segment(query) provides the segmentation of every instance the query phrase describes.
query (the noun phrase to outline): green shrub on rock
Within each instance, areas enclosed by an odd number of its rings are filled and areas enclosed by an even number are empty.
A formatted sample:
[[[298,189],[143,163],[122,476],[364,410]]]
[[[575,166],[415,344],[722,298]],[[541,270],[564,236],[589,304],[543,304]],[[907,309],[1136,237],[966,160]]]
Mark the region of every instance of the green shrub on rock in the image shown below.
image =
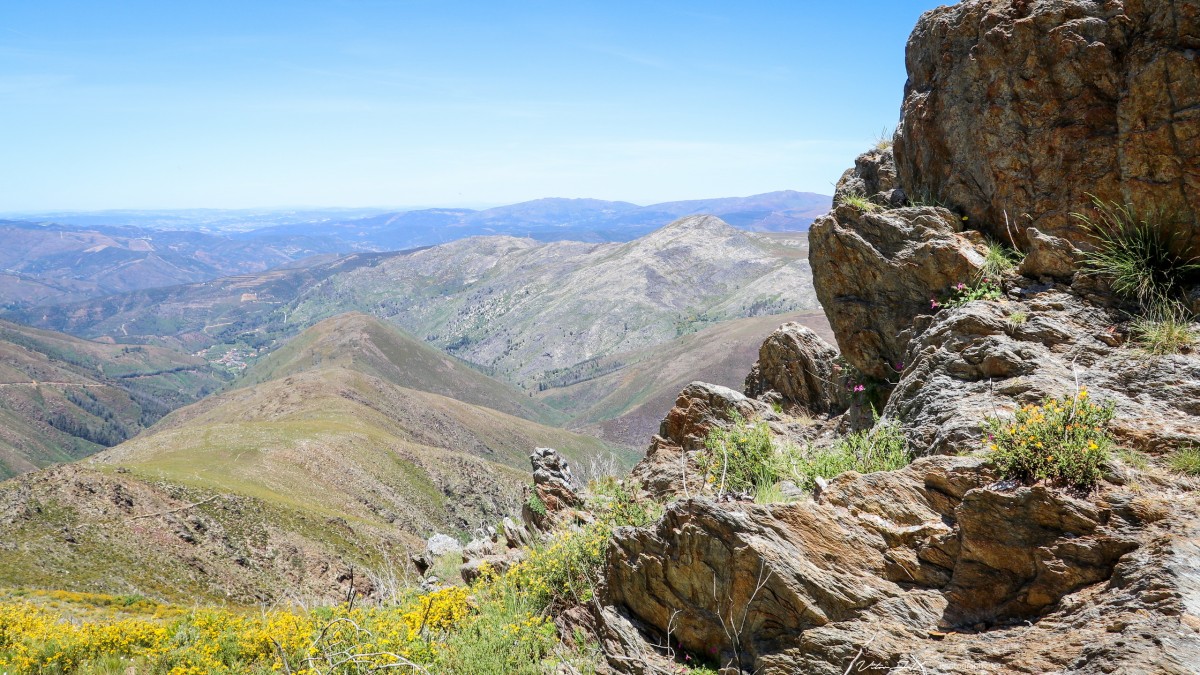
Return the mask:
[[[989,417],[985,423],[987,447],[992,451],[992,461],[1004,477],[1029,483],[1041,481],[1087,490],[1095,486],[1108,462],[1114,443],[1108,427],[1114,415],[1113,403],[1101,404],[1091,401],[1086,387],[1081,387],[1074,397],[1050,398],[1037,405],[1027,405],[1017,410],[1011,419]]]

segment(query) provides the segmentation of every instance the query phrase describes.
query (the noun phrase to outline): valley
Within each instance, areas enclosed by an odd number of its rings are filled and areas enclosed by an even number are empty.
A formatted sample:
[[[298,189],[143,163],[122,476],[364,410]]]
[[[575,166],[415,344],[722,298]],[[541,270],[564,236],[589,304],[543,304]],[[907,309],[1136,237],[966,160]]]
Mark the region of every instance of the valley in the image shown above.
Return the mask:
[[[200,358],[159,347],[105,344],[0,321],[0,479],[52,464],[76,460],[134,436],[173,409],[191,403],[224,386],[224,378]]]
[[[0,570],[7,583],[112,593],[135,587],[178,599],[190,594],[246,602],[279,598],[284,588],[324,594],[348,564],[361,568],[403,558],[433,532],[464,534],[481,525],[494,525],[519,507],[531,447],[554,447],[583,466],[589,457],[612,456],[617,466],[630,466],[635,456],[628,450],[527,419],[554,416],[548,408],[370,317],[350,314],[320,323],[235,381],[229,390],[176,410],[146,432],[84,462],[21,476],[0,486],[0,522],[6,522],[6,544],[0,547]],[[106,555],[92,558],[83,552],[102,549]],[[176,508],[167,518],[147,517]],[[444,394],[491,405],[471,404]]]

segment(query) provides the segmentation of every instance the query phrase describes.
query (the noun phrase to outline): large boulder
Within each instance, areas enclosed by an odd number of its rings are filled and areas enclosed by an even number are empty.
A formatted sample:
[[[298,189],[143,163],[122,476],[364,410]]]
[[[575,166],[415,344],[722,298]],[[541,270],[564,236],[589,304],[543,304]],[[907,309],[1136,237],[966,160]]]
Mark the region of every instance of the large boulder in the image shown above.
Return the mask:
[[[894,147],[899,185],[910,195],[926,195],[967,215],[971,224],[1008,243],[1011,229],[1019,243],[1027,226],[1067,241],[1080,241],[1079,224],[1070,214],[1087,209],[1091,195],[1177,216],[1185,234],[1200,240],[1195,224],[1200,201],[1200,8],[1199,0],[1036,0],[968,0],[924,13],[907,43],[906,64],[909,75]]]
[[[810,258],[816,293],[832,326],[842,355],[848,362],[870,377],[882,380],[893,378],[900,369],[915,317],[932,313],[932,302],[947,293],[955,284],[972,282],[985,262],[978,247],[979,233],[963,230],[961,218],[941,207],[915,207],[865,212],[845,203],[816,221],[810,230]]]
[[[850,406],[845,370],[837,362],[838,352],[811,330],[799,323],[790,322],[783,325],[766,338],[759,349],[759,357],[745,381],[745,394],[751,397],[772,399],[786,405],[798,405],[812,414],[840,414]]]

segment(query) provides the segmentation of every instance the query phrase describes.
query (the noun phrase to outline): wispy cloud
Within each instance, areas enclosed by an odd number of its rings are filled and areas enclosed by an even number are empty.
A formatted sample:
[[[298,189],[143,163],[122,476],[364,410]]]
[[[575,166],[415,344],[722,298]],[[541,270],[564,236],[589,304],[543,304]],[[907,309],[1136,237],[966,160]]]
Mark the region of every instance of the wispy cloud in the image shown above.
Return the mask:
[[[584,50],[606,55],[634,64],[665,71],[675,70],[674,66],[665,60],[655,56],[615,46],[595,44],[580,45]]]

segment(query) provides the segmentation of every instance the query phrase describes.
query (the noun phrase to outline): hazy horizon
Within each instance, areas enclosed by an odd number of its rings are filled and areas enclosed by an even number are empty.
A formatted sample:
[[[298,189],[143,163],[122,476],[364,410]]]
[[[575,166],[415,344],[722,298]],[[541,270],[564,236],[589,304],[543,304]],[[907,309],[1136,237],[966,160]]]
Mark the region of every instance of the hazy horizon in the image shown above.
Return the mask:
[[[486,203],[474,203],[468,202],[444,204],[402,205],[271,205],[230,208],[184,206],[178,207],[144,208],[62,209],[0,210],[0,216],[13,217],[60,214],[150,213],[179,213],[200,211],[262,213],[355,211],[401,212],[440,209],[452,210],[457,209],[482,211],[490,209],[550,199],[596,199],[589,197],[566,197],[546,196],[520,202]],[[703,201],[715,199],[739,199],[785,191],[781,190],[743,195],[714,195],[692,199],[668,201]],[[667,202],[637,202],[617,199],[604,201],[630,203],[641,208]],[[795,191],[803,193],[832,198],[832,189],[828,194],[815,192]]]
[[[0,6],[0,136],[12,160],[0,168],[0,213],[25,213],[110,210],[412,208],[404,205],[504,205],[552,196],[651,203],[790,190],[826,194],[853,157],[896,121],[904,81],[903,48],[916,16],[939,3],[930,0],[806,6],[799,3],[588,3],[533,3],[503,7],[487,3],[355,2],[219,3],[179,7],[147,2],[115,3],[50,2]]]

